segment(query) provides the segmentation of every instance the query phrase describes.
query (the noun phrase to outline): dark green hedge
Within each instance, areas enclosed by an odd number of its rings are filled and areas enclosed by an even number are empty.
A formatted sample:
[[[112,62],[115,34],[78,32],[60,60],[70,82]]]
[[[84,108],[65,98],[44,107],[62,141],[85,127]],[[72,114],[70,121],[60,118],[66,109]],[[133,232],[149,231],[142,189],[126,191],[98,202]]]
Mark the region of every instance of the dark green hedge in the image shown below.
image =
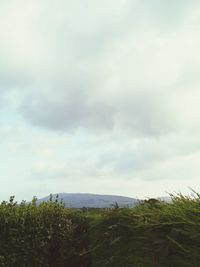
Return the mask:
[[[64,205],[57,202],[44,203],[38,206],[37,207],[34,200],[31,204],[22,203],[18,206],[11,197],[10,203],[3,202],[0,206],[0,266],[13,267],[37,267],[41,266],[58,267],[70,266],[72,267],[89,266],[88,256],[80,256],[85,250],[88,245],[87,237],[88,227],[88,220],[80,214],[70,211],[64,208]]]
[[[173,202],[170,204],[155,200],[151,200],[145,201],[133,209],[115,207],[107,210],[89,210],[85,209],[81,211],[66,209],[63,204],[56,201],[51,200],[47,203],[43,203],[37,206],[35,199],[29,204],[23,202],[18,205],[12,197],[9,202],[3,202],[0,206],[0,266],[11,267],[107,267],[200,267],[200,199],[198,193],[195,198],[189,198],[181,195],[173,198]]]

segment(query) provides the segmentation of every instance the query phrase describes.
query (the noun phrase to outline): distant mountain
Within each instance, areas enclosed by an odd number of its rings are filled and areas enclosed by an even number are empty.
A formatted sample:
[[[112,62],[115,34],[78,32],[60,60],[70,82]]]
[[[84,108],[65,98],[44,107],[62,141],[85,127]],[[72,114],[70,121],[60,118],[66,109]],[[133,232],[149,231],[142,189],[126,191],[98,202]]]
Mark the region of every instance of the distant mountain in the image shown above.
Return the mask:
[[[90,208],[109,208],[116,203],[121,207],[123,207],[127,206],[131,207],[135,206],[138,202],[140,200],[132,198],[123,196],[107,195],[90,194],[82,193],[60,193],[58,198],[60,200],[62,199],[65,204],[66,207],[73,208],[81,208],[85,207]],[[45,202],[49,201],[49,196],[45,197],[37,200],[37,203]],[[53,199],[55,199],[57,194],[53,194]]]

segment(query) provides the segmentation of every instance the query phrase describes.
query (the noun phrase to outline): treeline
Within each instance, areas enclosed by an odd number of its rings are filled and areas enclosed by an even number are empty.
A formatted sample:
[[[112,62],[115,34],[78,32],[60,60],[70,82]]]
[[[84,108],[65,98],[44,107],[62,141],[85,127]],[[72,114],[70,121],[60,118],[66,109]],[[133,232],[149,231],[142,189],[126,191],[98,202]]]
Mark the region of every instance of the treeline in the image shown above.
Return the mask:
[[[180,195],[173,197],[171,203],[167,203],[153,199],[142,202],[134,208],[130,209],[126,208],[119,208],[117,205],[111,209],[103,210],[88,209],[78,210],[65,209],[63,202],[49,200],[49,203],[43,203],[38,206],[35,199],[30,203],[23,202],[17,205],[12,196],[8,202],[4,202],[0,204],[0,266],[11,267],[130,267],[200,267],[200,196],[196,192],[194,197],[189,197]]]

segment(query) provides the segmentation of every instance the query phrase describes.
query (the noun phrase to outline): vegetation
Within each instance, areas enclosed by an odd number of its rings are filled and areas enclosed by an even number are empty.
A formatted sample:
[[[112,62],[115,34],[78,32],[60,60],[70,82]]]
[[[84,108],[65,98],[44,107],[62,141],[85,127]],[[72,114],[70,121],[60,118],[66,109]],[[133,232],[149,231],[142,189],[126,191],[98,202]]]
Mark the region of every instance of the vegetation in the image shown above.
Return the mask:
[[[86,209],[78,210],[66,209],[63,203],[51,198],[48,203],[42,203],[36,206],[36,198],[30,203],[23,202],[18,205],[11,196],[10,201],[1,203],[0,208],[0,266],[11,267],[107,267],[200,267],[200,195],[196,193],[191,197],[180,195],[172,197],[172,203],[166,203],[158,200],[152,199],[142,202],[134,208],[119,208],[117,204],[111,209]]]

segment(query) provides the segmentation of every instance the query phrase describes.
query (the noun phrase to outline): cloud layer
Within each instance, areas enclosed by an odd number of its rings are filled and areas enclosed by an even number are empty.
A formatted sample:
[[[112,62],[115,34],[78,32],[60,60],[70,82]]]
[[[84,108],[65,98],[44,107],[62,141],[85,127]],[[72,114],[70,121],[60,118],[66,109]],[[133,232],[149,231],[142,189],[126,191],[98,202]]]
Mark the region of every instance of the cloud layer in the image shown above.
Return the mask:
[[[152,186],[149,190],[149,194],[161,194],[165,192],[160,187],[163,181],[168,191],[182,189],[181,182],[185,186],[195,185],[198,175],[199,145],[198,136],[200,132],[199,121],[200,108],[199,75],[200,64],[199,43],[200,5],[198,1],[178,1],[138,0],[66,1],[62,0],[56,1],[20,1],[13,0],[0,4],[0,31],[1,35],[0,54],[0,135],[3,139],[2,152],[9,148],[11,154],[7,153],[7,162],[16,167],[26,184],[30,183],[35,190],[43,184],[46,193],[54,188],[61,190],[66,184],[73,191],[97,191],[103,193],[105,187],[109,188],[108,193],[131,194],[125,187],[138,183],[138,194],[143,195],[143,186],[151,180]],[[25,157],[18,163],[10,162],[9,155],[16,157],[15,151]],[[7,175],[17,183],[18,176],[9,171],[7,166],[1,175]],[[46,144],[43,152],[35,147],[41,147],[44,141]],[[90,184],[90,189],[83,184],[88,180]],[[124,182],[124,189],[120,193],[120,186]],[[17,129],[15,138],[11,133]],[[30,189],[29,194],[37,194]],[[137,190],[133,190],[132,196],[136,194]],[[61,143],[54,141],[61,139]],[[110,189],[115,182],[115,187]],[[42,142],[36,142],[41,138]],[[61,186],[55,186],[58,182]]]

